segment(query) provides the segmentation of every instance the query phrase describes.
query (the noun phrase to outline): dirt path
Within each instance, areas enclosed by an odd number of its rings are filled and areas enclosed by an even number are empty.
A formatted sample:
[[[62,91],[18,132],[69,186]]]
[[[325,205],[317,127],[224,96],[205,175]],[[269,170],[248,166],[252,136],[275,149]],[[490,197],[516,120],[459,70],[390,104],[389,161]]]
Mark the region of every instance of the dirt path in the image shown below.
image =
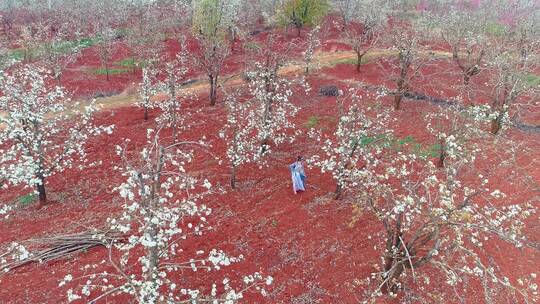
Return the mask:
[[[351,51],[342,51],[338,52],[317,52],[314,59],[313,64],[314,69],[319,69],[325,67],[332,66],[341,62],[356,59],[356,54]],[[133,105],[137,100],[137,95],[126,93],[131,90],[127,90],[120,94],[109,97],[105,97],[96,99],[96,103],[103,109],[113,109]],[[183,86],[180,90],[193,93],[199,93],[210,88],[207,79],[198,79]],[[301,62],[292,62],[280,69],[280,75],[302,74],[306,66]],[[238,86],[244,83],[241,74],[234,74],[222,77],[221,85],[228,87],[233,87]],[[364,56],[364,60],[370,60],[381,57],[395,55],[395,51],[385,49],[381,49],[370,52]],[[425,55],[433,54],[439,57],[447,58],[451,56],[451,53],[438,51],[426,52]],[[164,93],[156,95],[156,99],[164,98]]]
[[[103,110],[110,110],[134,105],[137,100],[137,94],[133,92],[133,88],[129,88],[120,94],[108,97],[96,98],[96,104]],[[314,69],[319,69],[325,67],[332,66],[341,62],[352,60],[356,60],[356,54],[351,51],[341,51],[337,52],[317,52],[312,64]],[[207,79],[196,79],[190,81],[179,90],[194,93],[199,93],[210,88]],[[303,73],[305,66],[303,62],[292,62],[280,69],[280,75],[287,75]],[[222,81],[220,85],[224,85],[228,87],[234,87],[245,83],[240,74],[222,76]],[[364,56],[364,60],[370,60],[381,57],[394,55],[397,52],[387,49],[378,49],[370,52]],[[452,55],[447,52],[436,51],[432,52],[426,52],[425,55],[432,54],[441,57],[449,57]],[[154,97],[158,100],[164,98],[164,92]],[[0,111],[0,117],[7,114]]]

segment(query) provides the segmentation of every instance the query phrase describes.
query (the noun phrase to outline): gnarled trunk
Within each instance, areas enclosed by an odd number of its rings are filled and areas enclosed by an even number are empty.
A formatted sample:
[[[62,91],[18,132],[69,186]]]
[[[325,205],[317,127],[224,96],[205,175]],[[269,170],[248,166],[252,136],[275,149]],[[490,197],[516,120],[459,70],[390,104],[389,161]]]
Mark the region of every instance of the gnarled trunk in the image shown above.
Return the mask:
[[[406,246],[400,242],[402,241],[401,220],[403,215],[399,214],[394,227],[387,227],[387,238],[385,255],[384,262],[384,272],[382,278],[386,283],[382,285],[381,290],[384,293],[395,292],[397,288],[395,282],[401,275],[404,269],[404,265],[400,262],[400,258],[402,255],[402,246]]]

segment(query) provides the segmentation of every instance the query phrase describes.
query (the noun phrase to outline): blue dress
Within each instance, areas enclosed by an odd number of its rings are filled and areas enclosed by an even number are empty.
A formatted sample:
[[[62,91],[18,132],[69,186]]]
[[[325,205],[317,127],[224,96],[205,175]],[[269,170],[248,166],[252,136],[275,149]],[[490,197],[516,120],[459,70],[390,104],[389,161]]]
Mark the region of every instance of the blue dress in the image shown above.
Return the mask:
[[[293,185],[293,190],[295,194],[299,191],[305,191],[305,178],[306,178],[303,166],[301,162],[296,162],[288,166],[291,172],[292,181]]]

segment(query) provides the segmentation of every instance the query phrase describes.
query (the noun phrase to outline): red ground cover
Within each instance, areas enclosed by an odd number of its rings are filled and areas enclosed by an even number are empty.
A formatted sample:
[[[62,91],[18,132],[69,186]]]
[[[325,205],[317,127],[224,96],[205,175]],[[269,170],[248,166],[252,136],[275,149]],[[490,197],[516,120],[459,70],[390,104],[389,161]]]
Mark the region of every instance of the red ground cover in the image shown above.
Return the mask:
[[[228,188],[228,169],[204,152],[198,152],[190,171],[228,190],[227,194],[211,197],[206,203],[215,210],[208,220],[215,229],[202,237],[191,239],[183,245],[186,252],[202,249],[221,248],[233,255],[244,254],[245,261],[211,275],[240,279],[242,275],[260,271],[275,278],[269,297],[248,296],[247,303],[358,303],[363,291],[358,282],[373,273],[379,257],[369,237],[382,229],[381,224],[370,215],[362,215],[356,225],[350,225],[354,214],[346,201],[334,201],[331,194],[335,186],[331,176],[308,168],[307,192],[295,195],[292,190],[287,166],[298,155],[309,156],[317,152],[317,146],[302,136],[296,144],[279,146],[272,155],[268,168],[242,167],[238,173],[239,189],[231,192]],[[110,215],[118,212],[121,202],[112,189],[124,180],[110,169],[119,162],[114,151],[124,138],[131,139],[130,148],[136,151],[144,145],[146,132],[153,124],[142,120],[142,111],[132,106],[99,113],[98,122],[117,125],[112,136],[95,138],[89,145],[90,162],[101,160],[102,164],[82,172],[70,170],[49,180],[50,199],[55,202],[38,210],[35,206],[19,207],[10,219],[0,222],[0,244],[53,234],[79,231],[89,226],[100,227]],[[95,249],[70,259],[46,264],[32,264],[0,276],[0,303],[66,303],[65,291],[74,285],[59,288],[58,283],[68,273],[80,275],[79,267],[104,260],[107,253],[104,249]],[[319,117],[319,128],[333,128],[335,124],[336,98],[317,96],[317,89],[322,85],[335,84],[342,88],[359,80],[371,84],[391,84],[383,69],[376,62],[363,65],[359,75],[353,65],[339,65],[324,69],[308,78],[314,90],[308,97],[294,97],[301,110],[295,121],[303,129],[311,117]],[[102,76],[93,76],[83,72],[85,68],[99,67],[94,49],[87,49],[80,60],[64,75],[63,83],[79,97],[102,92],[119,92],[136,80],[140,75],[112,75],[109,82]],[[217,136],[226,115],[222,103],[209,108],[204,94],[190,108],[203,110],[194,117],[201,125],[181,135],[188,139],[208,138],[214,155],[224,156],[225,145]],[[533,272],[540,264],[540,253],[530,249],[519,251],[499,242],[489,242],[485,245],[500,264],[502,270],[514,283],[519,275]],[[436,107],[424,101],[405,100],[401,111],[394,114],[398,121],[395,125],[398,137],[413,136],[418,143],[431,144],[433,140],[426,130],[423,115]],[[503,135],[524,145],[518,154],[518,162],[535,182],[540,182],[540,168],[534,163],[536,155],[540,155],[540,135],[511,130]],[[533,198],[534,192],[519,180],[510,180],[514,173],[507,169],[496,172],[489,185],[511,194],[514,201]],[[445,81],[437,72],[451,67],[443,62],[429,68],[433,75],[428,82],[417,83],[426,92],[439,96],[452,96],[452,87],[436,91],[433,81]],[[474,302],[481,293],[478,282],[473,281],[463,287],[466,298]],[[478,165],[485,169],[505,153],[492,146],[486,153],[488,157]],[[21,189],[0,192],[0,201],[12,201],[28,192]],[[231,58],[226,73],[232,73],[241,69],[242,50]],[[540,228],[538,221],[532,220],[527,227],[527,233],[534,241],[539,242]],[[120,49],[115,60],[120,60],[129,54]],[[167,41],[169,51],[179,46],[174,41]],[[125,303],[125,298],[108,299],[112,303]],[[194,284],[202,284],[206,276],[201,276]],[[458,299],[445,299],[448,304]],[[265,34],[256,38],[262,42]],[[390,97],[384,100],[390,106]]]

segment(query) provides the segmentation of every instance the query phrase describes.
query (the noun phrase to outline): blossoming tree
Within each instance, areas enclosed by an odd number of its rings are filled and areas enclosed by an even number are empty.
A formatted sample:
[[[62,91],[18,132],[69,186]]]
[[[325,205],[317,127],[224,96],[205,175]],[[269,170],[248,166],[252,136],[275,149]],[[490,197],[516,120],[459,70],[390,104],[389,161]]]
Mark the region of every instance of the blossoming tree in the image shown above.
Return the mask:
[[[450,155],[454,158],[464,158],[473,151],[477,154],[481,148],[480,140],[486,136],[482,129],[481,123],[484,119],[484,107],[463,107],[460,102],[436,110],[425,115],[425,119],[427,123],[427,130],[436,137],[438,148],[439,158],[437,164],[440,168],[444,167],[446,158]]]
[[[396,84],[393,90],[394,100],[394,109],[399,110],[404,96],[412,90],[413,82],[426,77],[423,69],[430,60],[433,55],[427,49],[423,42],[427,32],[425,18],[421,16],[415,19],[402,17],[399,8],[394,8],[395,15],[390,14],[393,20],[383,38],[384,42],[389,44],[396,55],[382,59],[381,67],[389,74],[391,81]]]
[[[334,0],[330,2],[336,11],[338,15],[341,20],[340,26],[341,30],[346,30],[345,29],[353,19],[360,11],[359,9],[362,2],[362,0]]]
[[[94,103],[84,106],[82,112],[77,104],[71,104],[63,88],[50,86],[51,75],[41,68],[32,66],[25,66],[6,73],[0,73],[0,111],[6,114],[0,117],[0,173],[0,179],[5,179],[12,185],[22,184],[29,187],[35,187],[41,204],[46,203],[46,179],[69,168],[83,168],[86,154],[84,149],[86,142],[102,133],[111,133],[114,126],[97,126],[93,121],[93,115],[97,108]]]
[[[246,74],[250,80],[248,89],[251,96],[250,102],[252,106],[249,119],[253,121],[255,125],[256,136],[260,143],[260,154],[263,155],[270,152],[270,140],[275,144],[279,144],[288,141],[293,142],[295,135],[289,131],[294,130],[295,126],[291,118],[296,115],[298,109],[290,100],[293,93],[293,81],[283,77],[278,74],[279,65],[265,64],[256,62],[253,70]],[[305,81],[301,83],[305,86]]]
[[[164,81],[158,83],[159,90],[166,92],[166,100],[157,103],[157,105],[161,110],[161,114],[157,119],[157,123],[171,129],[172,131],[173,140],[177,140],[177,135],[178,129],[183,127],[185,118],[187,117],[187,113],[181,113],[182,109],[182,104],[186,99],[194,97],[187,90],[181,90],[182,81],[184,81],[189,70],[188,67],[188,56],[185,43],[185,37],[181,37],[180,40],[181,49],[176,55],[174,60],[165,63],[163,70],[165,77]]]
[[[346,43],[349,44],[356,55],[357,59],[356,70],[360,72],[363,57],[376,45],[386,24],[389,8],[385,1],[375,0],[360,0],[352,1],[341,1],[342,5],[347,6],[353,6],[356,10],[353,15],[349,17],[350,19],[343,28],[342,35]]]
[[[193,2],[194,11],[193,22],[193,32],[198,41],[199,51],[193,54],[195,63],[208,76],[210,87],[210,103],[212,106],[216,104],[217,100],[218,81],[226,59],[231,51],[226,38],[231,29],[235,27],[234,23],[236,14],[237,5],[237,1],[211,0],[198,0]]]
[[[250,104],[247,102],[241,102],[239,99],[239,92],[233,94],[229,94],[225,102],[227,109],[227,121],[224,127],[219,134],[220,138],[224,139],[227,145],[227,157],[230,163],[231,171],[230,185],[234,190],[236,187],[236,182],[237,168],[244,164],[261,160],[259,152],[260,144],[255,135],[255,124],[250,119]]]
[[[432,281],[441,275],[450,287],[466,283],[468,278],[476,278],[484,285],[486,298],[490,299],[498,287],[505,287],[527,299],[534,290],[515,286],[496,268],[492,252],[483,245],[496,239],[517,248],[525,246],[527,241],[521,230],[526,219],[537,211],[532,204],[520,202],[515,203],[507,202],[503,204],[505,195],[497,189],[490,189],[488,179],[474,170],[475,150],[464,157],[448,153],[444,169],[439,169],[432,162],[419,158],[415,153],[386,149],[382,160],[368,161],[357,187],[358,198],[382,223],[383,231],[375,236],[376,248],[380,250],[382,262],[379,269],[367,282],[374,283],[371,296],[376,297],[386,294],[394,295],[401,292],[407,294],[411,285],[422,296]]]
[[[308,33],[307,38],[307,44],[306,49],[303,53],[304,60],[305,64],[305,73],[308,74],[310,70],[311,64],[314,58],[315,52],[317,48],[321,46],[320,36],[320,32],[321,30],[320,26],[316,26]]]
[[[144,120],[147,121],[148,119],[148,111],[156,106],[152,99],[157,93],[157,80],[156,76],[157,72],[153,67],[144,67],[142,71],[142,80],[139,85],[139,89],[138,91],[140,99],[137,101],[136,105],[144,109]]]
[[[344,191],[350,187],[354,187],[357,182],[358,174],[363,173],[363,165],[368,157],[372,157],[381,152],[381,147],[375,143],[388,140],[391,133],[388,127],[390,117],[387,111],[376,101],[376,97],[351,87],[346,95],[338,96],[339,106],[338,123],[334,134],[323,134],[314,130],[310,130],[310,136],[321,142],[322,154],[313,156],[309,162],[320,168],[322,172],[331,172],[333,177],[336,182],[335,199],[341,198]]]
[[[529,26],[527,19],[531,18],[535,19],[537,15],[530,14],[523,17],[523,24],[514,28],[506,26],[496,45],[490,49],[487,55],[487,69],[491,76],[484,89],[489,99],[489,108],[487,116],[491,123],[491,132],[496,135],[505,127],[513,123],[521,114],[524,109],[539,107],[536,101],[539,95],[540,87],[535,79],[537,79],[536,72],[540,66],[538,55],[534,53],[540,44],[540,38],[536,35],[524,40],[518,33],[523,30],[522,26]],[[528,29],[540,33],[537,23],[534,27]]]
[[[430,14],[439,30],[441,37],[445,43],[450,47],[452,55],[452,60],[459,69],[464,85],[468,88],[471,78],[480,73],[483,67],[483,60],[489,47],[489,38],[488,31],[490,22],[493,22],[494,17],[490,7],[460,7],[459,3],[443,0],[441,1],[436,1],[431,5],[435,6]],[[484,5],[490,6],[486,2]]]
[[[160,130],[156,131],[149,129],[147,133],[148,142],[137,158],[128,157],[126,146],[117,146],[117,153],[123,159],[124,165],[116,168],[126,178],[125,182],[116,188],[120,196],[124,199],[123,212],[118,218],[108,218],[111,230],[125,236],[125,242],[113,242],[109,247],[109,263],[114,269],[113,273],[105,271],[77,278],[70,274],[60,282],[60,287],[78,279],[83,281],[79,292],[71,288],[67,291],[70,302],[84,297],[94,302],[107,297],[122,294],[129,294],[139,303],[155,303],[159,302],[174,303],[236,303],[249,289],[255,289],[266,295],[264,286],[272,283],[272,277],[263,277],[259,272],[244,278],[244,287],[235,289],[228,278],[223,279],[222,283],[208,282],[209,290],[208,294],[185,278],[189,270],[194,276],[198,270],[215,271],[242,260],[242,256],[232,257],[217,249],[186,252],[182,245],[188,237],[199,237],[210,228],[206,218],[213,210],[199,201],[211,191],[212,186],[208,180],[199,180],[188,174],[186,166],[192,162],[194,146],[205,144],[201,142],[179,141],[170,145],[163,145],[160,139]],[[181,279],[175,274],[182,273]]]

